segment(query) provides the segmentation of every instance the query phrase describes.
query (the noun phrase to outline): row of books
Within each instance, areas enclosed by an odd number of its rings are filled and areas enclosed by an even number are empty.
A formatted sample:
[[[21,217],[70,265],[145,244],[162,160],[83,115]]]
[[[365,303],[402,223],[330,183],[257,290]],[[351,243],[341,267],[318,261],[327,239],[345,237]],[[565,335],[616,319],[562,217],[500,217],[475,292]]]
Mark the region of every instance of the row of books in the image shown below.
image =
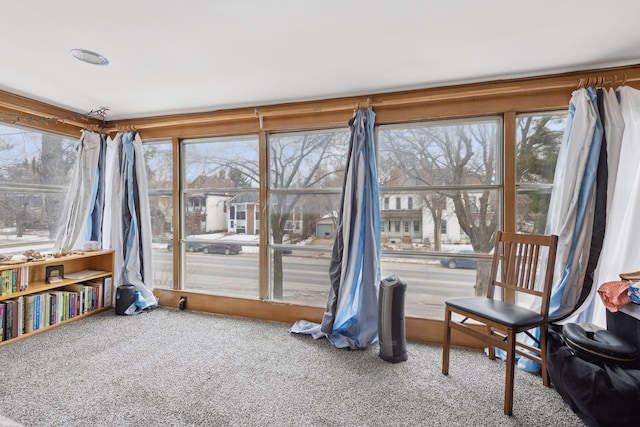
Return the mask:
[[[7,340],[48,327],[105,306],[105,301],[107,306],[111,305],[111,276],[71,285],[67,285],[58,289],[21,296],[16,298],[0,302],[0,341]]]
[[[19,267],[0,271],[0,295],[2,296],[26,290],[28,287],[28,269],[27,265],[22,267]]]

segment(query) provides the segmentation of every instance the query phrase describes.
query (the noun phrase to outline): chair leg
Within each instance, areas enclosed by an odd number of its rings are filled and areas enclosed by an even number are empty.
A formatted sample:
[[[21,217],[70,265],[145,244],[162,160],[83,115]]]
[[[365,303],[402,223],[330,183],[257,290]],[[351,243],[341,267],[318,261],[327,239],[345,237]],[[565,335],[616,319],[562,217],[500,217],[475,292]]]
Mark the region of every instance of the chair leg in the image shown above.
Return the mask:
[[[442,368],[442,372],[444,375],[448,375],[449,367],[450,339],[451,341],[451,329],[450,325],[451,317],[451,311],[447,306],[445,309],[444,336],[443,339],[443,345]]]
[[[547,352],[547,325],[541,325],[540,327],[539,342],[541,363],[541,373],[544,386],[550,387],[551,385],[550,377],[548,372],[547,365],[546,350]]]
[[[515,369],[515,334],[513,330],[509,330],[507,333],[507,344],[506,367],[505,393],[504,402],[504,414],[511,416],[513,411],[513,393]]]
[[[490,344],[488,346],[488,355],[489,359],[494,360],[495,360],[495,347]],[[487,330],[487,334],[491,336],[495,335],[494,334],[494,331],[492,326],[488,325],[486,326]]]

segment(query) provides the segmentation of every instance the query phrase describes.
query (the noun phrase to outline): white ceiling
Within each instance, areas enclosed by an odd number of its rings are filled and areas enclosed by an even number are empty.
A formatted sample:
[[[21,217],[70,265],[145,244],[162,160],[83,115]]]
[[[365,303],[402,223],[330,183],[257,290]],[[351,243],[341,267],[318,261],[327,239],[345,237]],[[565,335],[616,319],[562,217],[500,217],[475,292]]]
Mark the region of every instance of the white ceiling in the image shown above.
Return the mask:
[[[538,0],[534,1],[488,0],[113,0],[99,3],[82,0],[34,1],[9,0],[0,4],[0,89],[82,113],[102,107],[109,108],[107,120],[184,113],[376,93],[640,63],[640,0]],[[101,67],[79,62],[68,53],[76,47],[91,50],[106,56],[111,64]]]

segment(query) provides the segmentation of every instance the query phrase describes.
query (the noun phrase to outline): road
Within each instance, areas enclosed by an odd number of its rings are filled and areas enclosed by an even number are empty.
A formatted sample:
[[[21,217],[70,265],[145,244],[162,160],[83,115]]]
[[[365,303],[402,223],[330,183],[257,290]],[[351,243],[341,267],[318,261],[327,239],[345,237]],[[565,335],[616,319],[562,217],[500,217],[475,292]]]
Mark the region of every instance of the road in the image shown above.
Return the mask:
[[[381,268],[382,278],[395,274],[408,284],[405,301],[405,314],[409,316],[436,318],[442,318],[444,310],[444,300],[448,298],[473,295],[476,276],[476,270],[448,269],[433,261],[383,257]],[[258,258],[256,253],[245,253],[231,256],[196,253],[187,253],[186,290],[249,298],[256,298],[258,294]],[[327,301],[329,282],[328,272],[330,257],[328,253],[303,253],[299,255],[295,253],[283,257],[284,282],[283,287],[283,301],[296,304],[324,307]],[[172,287],[172,277],[171,270],[172,254],[157,249],[154,253],[154,274],[156,287]]]

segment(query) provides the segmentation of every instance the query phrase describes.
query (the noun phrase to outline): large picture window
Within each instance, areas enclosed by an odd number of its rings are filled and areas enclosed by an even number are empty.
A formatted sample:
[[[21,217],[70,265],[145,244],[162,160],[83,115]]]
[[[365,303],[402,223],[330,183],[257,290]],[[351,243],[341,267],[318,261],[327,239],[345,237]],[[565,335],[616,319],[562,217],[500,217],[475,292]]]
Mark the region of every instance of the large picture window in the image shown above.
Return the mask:
[[[186,253],[182,278],[182,287],[190,291],[248,298],[259,298],[259,272],[258,268],[259,224],[255,216],[259,209],[259,156],[257,135],[244,137],[189,139],[181,142],[182,159],[182,198],[184,206],[198,206],[198,209],[182,211],[183,233],[180,250]]]
[[[269,135],[268,139],[270,171],[269,176],[270,278],[270,295],[272,299],[308,305],[325,305],[328,292],[328,270],[338,212],[340,207],[340,197],[348,149],[349,131],[344,129]]]
[[[174,282],[173,277],[173,260],[171,253],[173,245],[172,238],[174,229],[173,200],[173,158],[171,141],[156,141],[143,143],[145,160],[152,230],[153,248],[152,261],[154,265],[154,287],[173,289]],[[187,210],[191,211],[195,207],[189,206]]]
[[[475,267],[486,258],[492,247],[495,232],[501,224],[502,200],[502,123],[500,118],[484,118],[471,120],[453,120],[377,127],[377,132],[383,256],[382,275],[398,274],[411,284],[407,298],[407,314],[419,317],[441,318],[444,300],[449,297],[475,294],[478,271]],[[269,141],[270,161],[269,204],[270,209],[271,297],[276,300],[315,306],[325,306],[328,289],[328,271],[335,230],[348,143],[348,130],[270,135]],[[456,263],[448,261],[459,256],[464,259]],[[443,269],[457,267],[456,272]]]
[[[2,122],[0,126],[0,253],[7,255],[22,254],[27,248],[46,253],[52,250],[72,175],[76,157],[76,149],[79,138],[74,138],[22,127]]]
[[[503,126],[501,117],[474,118],[376,126],[376,135],[381,214],[382,276],[397,274],[410,284],[406,300],[406,315],[441,319],[444,300],[451,297],[482,294],[495,232],[502,227],[503,199]],[[322,308],[326,303],[329,281],[328,271],[335,232],[349,139],[348,128],[271,134],[267,138],[269,167],[267,188],[269,273],[268,299]],[[187,139],[181,143],[183,170],[183,233],[180,250],[185,254],[183,288],[190,290],[249,298],[258,296],[259,199],[258,140],[254,137]],[[566,115],[551,113],[517,116],[517,223],[520,231],[536,231],[544,222],[557,154]],[[168,179],[163,187],[154,180],[156,187],[150,193],[154,198],[169,193]],[[224,248],[211,247],[211,243],[232,242],[226,251],[237,256],[224,259]],[[162,145],[150,146],[157,154]],[[171,155],[168,143],[165,158]],[[167,270],[162,273],[168,278],[171,272]]]
[[[517,115],[516,123],[516,142],[517,146],[516,181],[517,196],[516,211],[516,223],[517,231],[526,233],[543,234],[545,230],[546,221],[553,183],[556,163],[568,117],[566,112],[552,112],[546,113]]]
[[[495,232],[501,225],[502,199],[502,175],[501,166],[503,139],[501,118],[495,118],[439,121],[377,127],[379,181],[381,196],[411,201],[403,205],[397,204],[395,210],[381,209],[382,220],[396,225],[387,229],[381,237],[383,253],[382,264],[382,276],[396,274],[409,283],[406,300],[406,311],[409,316],[441,318],[445,300],[450,297],[472,295],[477,292],[478,276],[484,273],[480,263],[493,246]]]

